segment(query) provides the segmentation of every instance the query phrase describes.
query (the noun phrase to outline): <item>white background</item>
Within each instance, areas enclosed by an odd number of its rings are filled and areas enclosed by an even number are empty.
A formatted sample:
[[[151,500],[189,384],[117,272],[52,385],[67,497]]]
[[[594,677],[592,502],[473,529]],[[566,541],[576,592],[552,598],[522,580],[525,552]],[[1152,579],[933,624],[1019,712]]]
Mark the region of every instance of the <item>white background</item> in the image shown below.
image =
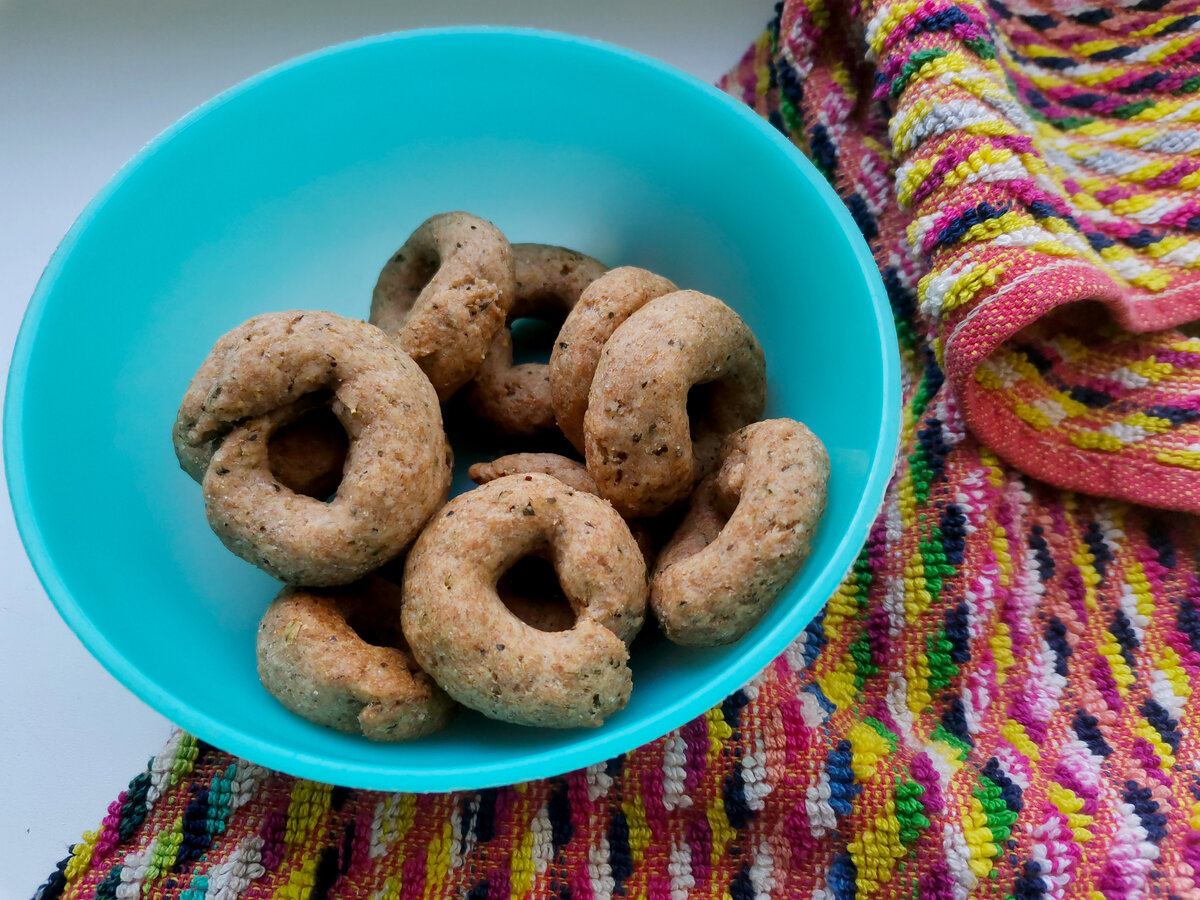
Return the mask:
[[[611,0],[586,3],[568,0],[334,2],[247,0],[0,0],[0,358],[5,376],[23,310],[44,264],[79,211],[121,164],[164,127],[212,95],[268,66],[326,45],[385,31],[449,24],[510,24],[566,31],[611,41],[656,56],[711,82],[732,65],[769,19],[774,0]],[[42,591],[22,551],[6,493],[0,501],[0,900],[28,897],[82,832],[98,826],[107,805],[169,736],[171,726],[111,678],[66,628]]]

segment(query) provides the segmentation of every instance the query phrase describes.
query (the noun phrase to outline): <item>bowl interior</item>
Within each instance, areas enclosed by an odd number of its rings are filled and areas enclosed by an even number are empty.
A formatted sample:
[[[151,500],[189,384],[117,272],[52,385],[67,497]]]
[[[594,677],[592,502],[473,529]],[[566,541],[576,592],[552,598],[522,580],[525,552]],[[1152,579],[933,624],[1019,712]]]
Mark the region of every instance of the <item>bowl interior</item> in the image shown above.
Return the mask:
[[[643,57],[581,40],[527,32],[475,30],[401,34],[345,45],[280,67],[211,101],[145,149],[87,209],[55,255],[31,305],[13,362],[5,431],[11,492],[23,538],[43,582],[70,625],[113,673],[171,719],[232,752],[297,775],[362,787],[419,790],[477,787],[547,775],[605,759],[662,734],[716,703],[767,664],[818,610],[853,560],[887,480],[898,420],[894,339],[880,283],[853,222],[817,173],[764,122],[714,90]],[[379,745],[314,726],[288,713],[261,688],[255,673],[254,628],[277,583],[227,552],[206,525],[199,488],[177,466],[170,443],[171,424],[187,382],[219,335],[260,311],[309,308],[365,318],[379,267],[427,214],[467,209],[494,221],[514,241],[540,241],[576,247],[614,265],[637,264],[724,299],[744,316],[766,349],[770,382],[768,415],[800,418],[824,440],[833,459],[829,506],[809,562],[754,631],[733,647],[685,651],[648,635],[635,642],[633,701],[600,729],[559,732],[504,726],[464,712],[447,731],[409,745]]]

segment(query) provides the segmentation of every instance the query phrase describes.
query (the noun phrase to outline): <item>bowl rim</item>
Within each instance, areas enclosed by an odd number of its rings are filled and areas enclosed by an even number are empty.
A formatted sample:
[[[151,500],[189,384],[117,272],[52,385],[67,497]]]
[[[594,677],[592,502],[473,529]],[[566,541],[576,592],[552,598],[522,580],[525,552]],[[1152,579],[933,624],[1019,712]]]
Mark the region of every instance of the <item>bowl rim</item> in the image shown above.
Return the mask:
[[[298,777],[366,789],[429,792],[483,788],[549,777],[606,760],[659,738],[709,709],[758,675],[796,638],[812,616],[799,625],[795,613],[784,617],[728,665],[718,678],[648,715],[620,726],[581,732],[584,740],[507,760],[469,767],[396,765],[333,760],[233,728],[188,705],[137,669],[96,627],[59,576],[41,532],[28,490],[22,428],[28,369],[38,328],[51,291],[72,251],[97,214],[147,159],[180,133],[231,100],[288,71],[330,57],[373,45],[465,37],[546,41],[614,56],[705,93],[753,128],[798,166],[840,221],[867,284],[882,346],[883,404],[874,460],[853,518],[832,552],[833,562],[818,574],[809,592],[831,597],[866,539],[890,481],[900,434],[900,359],[890,305],[874,258],[856,223],[831,185],[786,137],[744,103],[699,78],[645,54],[603,41],[549,30],[499,26],[453,26],[390,32],[332,45],[287,60],[244,79],[191,110],[144,145],[109,180],[86,205],[57,246],[42,273],[22,319],[8,372],[3,423],[4,459],[8,491],[18,532],[36,575],[59,614],[96,660],[127,689],[178,726],[233,754]]]

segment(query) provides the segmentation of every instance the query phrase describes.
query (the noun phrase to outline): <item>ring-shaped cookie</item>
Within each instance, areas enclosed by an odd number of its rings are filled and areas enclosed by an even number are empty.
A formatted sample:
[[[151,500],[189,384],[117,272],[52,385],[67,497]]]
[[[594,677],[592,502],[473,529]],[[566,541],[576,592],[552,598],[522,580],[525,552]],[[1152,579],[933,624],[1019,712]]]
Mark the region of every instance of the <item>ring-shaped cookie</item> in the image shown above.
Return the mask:
[[[812,539],[826,502],[830,460],[821,441],[803,424],[785,418],[754,423],[732,434],[724,444],[718,468],[700,483],[678,528],[659,555],[652,580],[651,606],[666,636],[678,644],[709,647],[732,642],[744,635],[764,614],[782,587],[793,577],[809,554]]]
[[[276,597],[261,620],[257,635],[258,674],[264,687],[288,709],[309,721],[377,741],[406,741],[428,734],[443,728],[457,706],[416,663],[400,631],[402,596],[400,588],[375,575],[357,583],[334,589],[286,588]]]
[[[443,402],[478,373],[496,333],[503,327],[514,296],[515,278],[512,250],[505,236],[491,223],[463,211],[434,215],[419,226],[402,247],[383,267],[373,293],[369,321],[384,330],[426,373]]]
[[[181,461],[188,461],[217,445],[201,481],[209,524],[232,552],[288,583],[320,586],[352,582],[400,553],[447,496],[450,480],[450,457],[435,393],[421,370],[376,327],[327,312],[287,312],[256,317],[223,337],[190,385],[176,423],[175,438]],[[351,440],[337,495],[329,503],[286,489],[270,472],[270,437],[305,409],[304,397],[332,392],[332,409]]]
[[[551,399],[558,427],[581,454],[584,450],[583,423],[591,385],[603,346],[621,324],[634,312],[652,299],[679,290],[671,281],[644,269],[633,267],[618,267],[596,278],[583,292],[566,319],[556,339],[549,363]]]
[[[403,629],[418,663],[456,700],[491,717],[514,723],[548,727],[596,726],[626,704],[632,687],[626,646],[643,623],[647,593],[644,562],[625,523],[606,502],[591,494],[574,490],[546,474],[505,476],[452,499],[426,527],[407,558],[404,580]],[[551,562],[577,618],[571,629],[547,634],[525,623],[507,609],[497,594],[496,580],[519,559],[541,554]]]
[[[760,417],[764,409],[766,386],[765,360],[761,346],[741,317],[719,299],[687,289],[658,297],[633,313],[604,345],[591,387],[585,419],[585,452],[587,467],[603,495],[626,517],[653,516],[689,495],[694,484],[709,471],[727,435]]]
[[[521,318],[532,318],[561,323],[567,317],[585,289],[608,269],[599,261],[567,248],[537,244],[513,244],[512,248],[516,275],[515,296],[506,323],[493,340],[481,368],[466,390],[467,401],[474,412],[508,434],[531,435],[552,429],[556,425],[548,365],[541,363],[513,364],[513,342],[509,323]]]

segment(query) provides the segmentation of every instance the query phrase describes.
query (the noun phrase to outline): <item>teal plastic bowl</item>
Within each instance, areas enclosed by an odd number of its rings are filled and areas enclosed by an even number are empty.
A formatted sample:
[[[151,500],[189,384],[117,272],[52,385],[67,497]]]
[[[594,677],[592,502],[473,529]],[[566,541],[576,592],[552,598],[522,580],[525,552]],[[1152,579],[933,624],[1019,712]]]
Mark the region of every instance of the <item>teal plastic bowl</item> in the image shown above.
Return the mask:
[[[45,589],[70,627],[112,674],[163,715],[222,749],[298,776],[363,788],[418,791],[476,788],[548,776],[598,762],[651,741],[708,709],[757,674],[793,640],[832,594],[863,543],[891,471],[899,421],[899,369],[891,314],[870,253],[848,213],[816,170],[771,125],[711,86],[644,56],[579,38],[523,30],[454,29],[399,33],[333,47],[268,70],[204,104],[148,145],[91,202],[53,255],[28,309],[11,366],[3,427],[9,487],[22,540]],[[224,549],[205,522],[200,489],[178,468],[169,438],[177,406],[193,373],[218,336],[257,313],[300,307],[365,318],[378,270],[418,223],[434,212],[464,208],[495,222],[510,239],[573,246],[614,265],[638,265],[725,300],[747,320],[767,351],[770,415],[802,419],[824,440],[833,462],[828,504],[810,559],[756,628],[734,646],[702,650],[678,648],[648,633],[633,644],[634,691],[630,704],[598,729],[557,731],[506,726],[465,711],[443,733],[408,744],[380,745],[315,726],[289,713],[261,688],[255,670],[254,629],[278,584]]]

